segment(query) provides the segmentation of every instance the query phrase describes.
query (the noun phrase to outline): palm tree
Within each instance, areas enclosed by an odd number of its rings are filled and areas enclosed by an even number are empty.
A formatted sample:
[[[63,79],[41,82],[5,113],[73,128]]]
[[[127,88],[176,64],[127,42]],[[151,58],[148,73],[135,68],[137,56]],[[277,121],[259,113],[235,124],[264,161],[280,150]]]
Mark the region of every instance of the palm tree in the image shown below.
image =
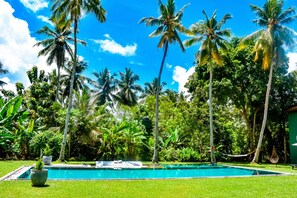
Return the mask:
[[[99,72],[94,72],[93,75],[97,78],[96,81],[90,80],[89,83],[96,89],[92,90],[92,91],[94,95],[96,102],[97,100],[97,105],[102,105],[106,103],[107,102],[109,102],[112,107],[113,105],[113,100],[114,94],[112,94],[116,91],[115,78],[116,74],[112,74],[112,76],[107,68],[106,68]]]
[[[295,11],[293,7],[283,10],[283,0],[267,0],[262,9],[255,5],[250,5],[251,9],[254,11],[258,18],[253,21],[253,22],[264,28],[252,33],[242,40],[242,44],[246,44],[250,42],[248,41],[255,40],[255,47],[254,45],[255,57],[255,62],[262,54],[262,67],[265,71],[270,68],[265,100],[264,111],[263,119],[259,138],[256,151],[252,162],[257,163],[262,143],[264,132],[266,126],[271,86],[273,73],[273,69],[283,62],[283,60],[285,53],[283,46],[290,48],[292,48],[294,44],[293,35],[297,34],[295,31],[285,26],[285,25],[293,22],[297,16],[295,15]]]
[[[211,163],[215,163],[214,151],[213,136],[213,126],[212,93],[213,69],[213,64],[211,60],[213,59],[217,65],[222,65],[222,59],[220,54],[219,49],[226,50],[227,46],[227,41],[222,37],[230,37],[231,33],[229,29],[225,29],[221,30],[222,25],[224,25],[227,20],[233,17],[229,14],[225,15],[220,22],[217,21],[216,16],[216,10],[213,14],[211,18],[208,17],[205,11],[203,11],[204,16],[205,14],[206,20],[204,21],[200,21],[192,25],[190,29],[196,36],[185,41],[185,46],[189,47],[198,42],[202,42],[201,46],[196,55],[197,61],[200,66],[204,65],[209,62],[210,81],[209,79],[209,105],[210,127],[210,141],[211,159]]]
[[[40,45],[44,47],[38,54],[38,58],[40,56],[47,56],[48,54],[47,60],[47,64],[50,65],[54,62],[56,63],[57,67],[57,72],[58,72],[56,84],[56,90],[55,101],[59,100],[58,99],[58,95],[60,88],[60,69],[64,67],[65,57],[67,51],[70,56],[74,56],[71,48],[69,44],[67,43],[70,41],[74,41],[74,39],[70,36],[72,33],[70,29],[70,24],[71,26],[70,20],[66,20],[65,18],[57,19],[59,18],[52,18],[51,20],[55,26],[54,30],[49,28],[48,26],[45,26],[36,33],[41,34],[48,36],[50,38],[47,38],[41,41],[37,42],[34,46],[40,46]],[[85,45],[86,43],[82,41],[78,41]]]
[[[1,61],[0,64],[0,74],[4,74],[8,73],[8,70],[4,69],[3,70],[3,65]],[[7,83],[1,80],[0,81],[0,86],[3,87],[6,83],[7,85]]]
[[[74,76],[73,90],[78,91],[78,92],[83,89],[86,85],[86,83],[85,82],[89,80],[88,78],[83,76],[82,73],[82,72],[86,70],[87,66],[87,62],[81,60],[77,62],[75,73],[76,71],[76,73]],[[64,91],[63,92],[63,100],[70,95],[70,83],[73,70],[70,69],[73,67],[73,61],[68,61],[66,64],[64,70],[65,68],[66,74],[61,75],[61,83],[63,86]]]
[[[63,139],[60,153],[59,160],[63,161],[65,156],[66,137],[68,132],[68,128],[70,115],[70,111],[72,107],[73,88],[75,71],[77,62],[77,37],[78,23],[83,14],[90,13],[90,12],[94,13],[99,22],[106,22],[106,12],[102,5],[100,0],[82,0],[78,1],[74,0],[65,0],[63,1],[59,0],[55,0],[52,6],[53,14],[55,16],[66,18],[69,16],[71,21],[74,23],[74,49],[73,64],[71,80],[70,88],[69,101],[66,117],[65,124]]]
[[[133,73],[133,71],[129,68],[125,68],[126,72],[124,73],[120,72],[119,74],[120,76],[120,80],[116,79],[116,83],[118,87],[119,91],[117,93],[114,97],[116,100],[122,104],[129,106],[133,106],[137,104],[137,92],[141,92],[142,90],[141,86],[134,83],[138,80],[139,80],[139,76]]]
[[[148,82],[144,83],[145,87],[143,94],[139,97],[141,98],[144,98],[151,95],[152,96],[156,96],[157,94],[158,83],[158,79],[156,78],[155,77],[151,83]],[[159,94],[162,95],[162,88],[167,84],[164,82],[162,82],[160,86],[160,90]]]
[[[184,10],[188,5],[183,6],[180,10],[175,13],[176,8],[174,0],[168,0],[166,6],[159,0],[158,0],[159,4],[159,11],[161,15],[157,18],[153,17],[146,17],[141,19],[139,23],[144,23],[148,26],[158,26],[157,29],[148,36],[151,37],[162,36],[158,44],[158,48],[164,48],[164,52],[162,60],[158,77],[158,85],[156,97],[156,108],[155,135],[154,152],[152,162],[157,163],[158,161],[158,140],[159,132],[158,123],[159,101],[160,85],[162,72],[164,64],[168,49],[168,45],[177,42],[184,53],[185,49],[183,44],[178,34],[178,32],[189,34],[192,33],[183,26],[181,22],[183,15]]]

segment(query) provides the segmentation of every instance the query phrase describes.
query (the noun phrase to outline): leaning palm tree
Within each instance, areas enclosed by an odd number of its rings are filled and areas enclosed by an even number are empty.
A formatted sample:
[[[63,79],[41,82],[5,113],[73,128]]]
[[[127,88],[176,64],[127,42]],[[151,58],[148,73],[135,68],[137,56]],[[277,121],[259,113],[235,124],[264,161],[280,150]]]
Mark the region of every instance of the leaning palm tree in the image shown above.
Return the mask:
[[[156,106],[155,133],[154,152],[152,161],[157,164],[158,160],[158,142],[159,130],[158,125],[159,117],[158,119],[159,105],[159,101],[160,85],[162,72],[169,45],[170,44],[177,42],[184,53],[185,49],[183,44],[178,34],[178,32],[189,34],[192,33],[188,29],[183,26],[181,22],[183,15],[184,10],[188,5],[183,6],[180,10],[176,12],[175,1],[173,0],[168,0],[166,6],[159,0],[159,11],[161,15],[157,18],[153,17],[146,17],[141,19],[139,23],[144,23],[148,26],[158,26],[157,29],[148,36],[151,37],[162,36],[158,44],[158,48],[164,48],[164,52],[162,60],[158,77],[158,86],[156,98]]]
[[[212,93],[213,70],[214,64],[213,66],[212,59],[213,59],[217,65],[222,65],[222,58],[220,54],[219,49],[226,50],[227,46],[227,41],[222,37],[230,37],[231,33],[229,29],[221,29],[222,25],[226,24],[226,20],[233,18],[229,13],[225,15],[220,22],[217,21],[216,16],[216,10],[213,14],[211,18],[208,17],[205,11],[203,11],[204,16],[205,14],[206,20],[204,21],[200,21],[192,25],[190,29],[196,36],[185,41],[185,46],[189,47],[198,42],[202,42],[201,46],[196,55],[197,61],[200,66],[204,65],[208,63],[210,75],[209,86],[209,105],[210,127],[210,142],[211,160],[211,164],[216,162],[214,154],[213,131],[213,126]]]
[[[52,21],[55,27],[56,28],[52,29],[47,26],[45,26],[41,29],[37,31],[38,34],[42,34],[47,36],[48,38],[45,39],[36,43],[34,46],[43,46],[44,48],[38,53],[38,57],[41,56],[47,56],[48,54],[47,60],[47,64],[50,65],[54,62],[56,63],[57,67],[57,73],[56,90],[55,101],[59,100],[58,99],[58,95],[60,88],[60,69],[64,67],[65,58],[66,52],[71,56],[73,56],[73,53],[71,48],[68,42],[73,42],[74,40],[71,36],[72,33],[70,29],[71,21],[64,18],[57,19],[59,18],[51,18],[51,23]],[[85,45],[86,43],[82,41],[78,41],[81,43]]]
[[[94,72],[93,75],[97,78],[95,81],[91,80],[88,82],[95,88],[91,91],[94,95],[95,100],[98,106],[99,105],[103,105],[108,102],[111,107],[113,106],[113,102],[114,92],[116,91],[115,78],[116,74],[110,74],[110,71],[106,68],[99,72]]]
[[[283,62],[285,54],[283,47],[292,48],[295,42],[292,36],[297,34],[295,31],[285,26],[285,25],[293,22],[296,18],[295,11],[293,7],[283,10],[284,0],[267,0],[262,9],[255,5],[250,5],[252,9],[258,18],[253,21],[253,22],[264,28],[249,35],[242,40],[242,44],[246,44],[250,42],[248,41],[255,40],[255,47],[254,45],[255,56],[254,60],[258,60],[259,57],[262,57],[262,67],[265,71],[270,68],[264,107],[264,112],[262,124],[259,138],[256,151],[252,162],[257,163],[258,161],[263,138],[264,132],[266,126],[268,110],[270,93],[273,73],[273,69]]]
[[[106,22],[106,12],[102,5],[100,0],[79,0],[81,1],[73,0],[65,0],[63,1],[59,0],[55,0],[52,6],[53,14],[54,16],[67,18],[69,16],[71,21],[74,23],[74,47],[73,64],[71,80],[70,85],[70,89],[69,100],[66,117],[65,121],[65,125],[62,144],[60,153],[59,160],[63,161],[65,157],[66,135],[67,137],[70,114],[70,111],[72,107],[73,88],[75,71],[77,62],[77,37],[78,23],[83,14],[90,13],[90,12],[94,13],[99,22]]]
[[[139,80],[139,76],[133,73],[133,71],[129,68],[125,68],[126,72],[124,73],[121,72],[119,73],[120,79],[116,79],[116,86],[117,84],[119,90],[115,96],[114,95],[115,100],[122,104],[129,106],[133,106],[137,104],[137,92],[141,92],[142,90],[141,86],[140,85],[136,85],[135,82]]]

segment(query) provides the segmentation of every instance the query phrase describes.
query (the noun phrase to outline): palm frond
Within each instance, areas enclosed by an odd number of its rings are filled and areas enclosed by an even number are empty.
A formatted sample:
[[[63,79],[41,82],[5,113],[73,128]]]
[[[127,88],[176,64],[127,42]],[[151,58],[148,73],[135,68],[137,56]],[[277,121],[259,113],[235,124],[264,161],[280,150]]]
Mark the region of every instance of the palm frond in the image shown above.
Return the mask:
[[[180,38],[177,32],[175,30],[174,33],[174,37],[178,43],[183,53],[185,50],[183,43]]]
[[[239,50],[244,48],[252,42],[256,40],[258,38],[264,33],[266,32],[263,30],[258,30],[254,32],[242,39],[239,44]]]
[[[140,23],[144,23],[148,26],[158,26],[163,24],[164,22],[164,20],[162,19],[151,17],[146,17],[142,18],[139,22]]]
[[[231,30],[229,29],[225,29],[223,30],[217,31],[216,34],[221,37],[231,37]]]
[[[190,5],[190,3],[189,3],[185,5],[176,13],[176,18],[175,16],[176,20],[176,21],[180,21],[182,19],[183,15],[184,9]]]
[[[202,12],[205,16],[206,20],[205,22],[209,28],[211,26],[209,22],[209,19],[204,9]]]
[[[221,66],[222,64],[222,59],[220,55],[219,51],[216,44],[214,42],[212,46],[211,54],[213,58],[217,64],[217,65]]]
[[[164,26],[162,26],[164,25],[160,26],[154,31],[149,35],[149,37],[153,37],[161,35],[164,29]]]
[[[280,25],[281,24],[289,24],[295,21],[297,17],[297,15],[293,15],[295,16],[291,16],[281,20],[279,20]]]
[[[217,25],[215,29],[218,30],[220,30],[223,24],[224,25],[228,19],[232,19],[232,15],[231,14],[227,14],[225,15],[224,16],[222,19]]]
[[[206,39],[202,44],[199,50],[198,57],[198,59],[199,65],[203,65],[207,63],[207,62],[210,58],[211,50],[211,45],[210,47],[211,42],[210,39]]]
[[[183,33],[189,36],[194,36],[195,34],[187,28],[182,25],[182,24],[176,22],[174,23],[173,24],[179,32]]]
[[[185,41],[184,42],[184,46],[186,47],[190,47],[195,44],[201,41],[202,41],[203,37],[204,36],[196,36],[198,37],[191,38]]]
[[[295,8],[294,7],[290,7],[287,9],[278,16],[278,19],[281,23],[281,21],[285,21],[287,18],[291,18],[289,16],[293,14],[295,14]]]
[[[251,8],[259,18],[262,18],[266,20],[270,17],[267,16],[267,14],[264,9],[261,8],[255,5],[250,5]]]
[[[252,21],[262,27],[266,27],[268,23],[268,21],[263,19],[256,19]]]

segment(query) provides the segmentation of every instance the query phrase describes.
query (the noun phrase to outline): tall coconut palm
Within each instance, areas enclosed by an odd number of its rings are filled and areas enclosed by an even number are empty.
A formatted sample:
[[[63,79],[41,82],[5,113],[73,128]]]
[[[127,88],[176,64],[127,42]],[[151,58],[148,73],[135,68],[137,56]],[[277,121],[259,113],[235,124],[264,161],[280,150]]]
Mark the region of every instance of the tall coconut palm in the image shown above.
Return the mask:
[[[158,44],[158,48],[163,48],[164,52],[162,60],[158,77],[158,86],[156,98],[156,108],[155,135],[154,152],[152,161],[157,164],[158,160],[158,142],[159,130],[158,125],[159,117],[158,119],[159,105],[159,101],[160,85],[162,72],[164,64],[168,49],[168,45],[177,42],[184,53],[185,49],[183,44],[178,34],[178,32],[189,34],[192,33],[188,29],[183,26],[181,21],[182,19],[184,10],[188,5],[183,6],[180,10],[176,12],[175,1],[173,0],[168,0],[166,6],[159,0],[158,0],[159,4],[159,10],[160,14],[157,18],[153,17],[146,17],[141,19],[139,23],[144,23],[148,26],[158,26],[157,29],[148,36],[151,37],[162,36]]]
[[[212,88],[213,74],[213,70],[214,64],[213,66],[212,59],[213,59],[217,65],[222,65],[222,59],[220,54],[219,49],[226,50],[227,46],[227,41],[222,37],[230,37],[231,33],[229,29],[221,29],[224,24],[225,24],[227,20],[232,18],[231,14],[226,14],[219,23],[216,18],[216,10],[213,14],[211,18],[208,17],[205,11],[203,11],[204,16],[205,14],[206,20],[204,21],[200,21],[192,25],[190,29],[196,36],[185,41],[185,46],[189,47],[198,42],[202,43],[200,48],[196,54],[197,61],[200,66],[204,65],[208,63],[210,75],[209,86],[209,106],[210,128],[210,142],[211,160],[211,164],[216,162],[214,154],[213,133],[213,121],[212,98]]]
[[[285,54],[283,47],[285,46],[289,48],[292,48],[294,44],[293,35],[297,35],[295,31],[285,26],[285,25],[293,22],[296,18],[295,11],[293,7],[283,10],[284,0],[267,0],[262,8],[255,5],[250,5],[251,9],[258,16],[253,22],[263,28],[249,35],[243,39],[242,44],[246,44],[251,40],[256,40],[254,48],[255,54],[255,60],[259,59],[261,53],[262,61],[262,67],[265,71],[270,68],[269,73],[269,77],[265,99],[264,112],[262,124],[259,138],[256,151],[252,162],[257,163],[259,158],[264,132],[266,126],[269,103],[269,101],[271,86],[273,73],[273,69],[283,62],[283,58]]]
[[[72,31],[71,33],[70,27],[71,23],[70,20],[66,20],[65,18],[57,19],[59,18],[51,18],[51,23],[52,21],[55,27],[56,28],[52,29],[47,26],[45,26],[41,29],[37,31],[38,34],[42,34],[47,36],[48,38],[45,39],[36,43],[34,46],[43,46],[44,48],[38,53],[38,57],[41,56],[47,56],[48,54],[47,60],[47,64],[50,65],[54,62],[56,63],[57,67],[57,73],[56,90],[55,101],[59,100],[58,99],[58,95],[60,88],[60,69],[64,67],[65,58],[66,52],[71,56],[73,56],[73,53],[71,48],[68,42],[72,42],[75,40],[71,37]],[[81,41],[82,45],[86,43]]]
[[[67,18],[69,16],[71,21],[74,23],[74,49],[73,64],[70,88],[69,102],[66,116],[63,140],[60,153],[59,160],[63,161],[65,156],[66,137],[68,132],[68,127],[70,115],[70,111],[72,107],[73,88],[75,71],[77,62],[77,37],[78,23],[83,14],[90,13],[90,12],[94,13],[99,22],[106,22],[106,12],[102,5],[100,0],[79,0],[81,1],[73,0],[65,0],[63,1],[59,0],[55,0],[52,6],[53,14],[55,16]]]
[[[120,104],[128,105],[129,106],[133,106],[137,104],[137,92],[141,92],[142,90],[141,86],[140,85],[136,85],[135,82],[139,80],[139,76],[133,73],[133,71],[129,68],[125,68],[126,72],[124,73],[121,72],[119,73],[120,79],[116,79],[116,83],[118,87],[119,91],[117,93],[114,97]]]
[[[116,74],[110,74],[109,70],[106,68],[99,72],[94,72],[93,75],[97,78],[95,81],[91,80],[89,82],[94,88],[92,91],[94,95],[97,105],[102,105],[106,103],[107,102],[109,102],[110,106],[113,106],[113,102],[114,92],[116,91],[115,78]]]

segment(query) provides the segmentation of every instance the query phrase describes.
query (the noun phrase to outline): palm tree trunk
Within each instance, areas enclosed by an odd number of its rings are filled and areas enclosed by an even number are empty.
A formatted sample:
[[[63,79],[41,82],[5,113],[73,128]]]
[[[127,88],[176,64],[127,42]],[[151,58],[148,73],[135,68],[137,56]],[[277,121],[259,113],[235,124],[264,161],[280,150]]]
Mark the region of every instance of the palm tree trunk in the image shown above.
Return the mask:
[[[243,107],[242,114],[244,121],[245,121],[248,133],[248,144],[249,152],[252,152],[253,150],[253,133],[250,121],[248,117],[248,111],[246,107]],[[249,155],[250,159],[248,160],[252,160],[251,155]]]
[[[211,159],[211,163],[213,164],[217,163],[216,162],[214,154],[214,150],[213,135],[213,117],[212,100],[212,92],[213,70],[211,62],[210,65],[210,74],[209,91],[209,108],[210,124],[210,143]]]
[[[269,78],[269,82],[268,80],[266,95],[264,109],[264,115],[259,138],[258,143],[254,157],[252,161],[252,163],[257,163],[258,161],[261,148],[263,138],[264,134],[264,131],[266,127],[267,117],[268,112],[269,100],[270,93],[272,80],[273,67],[273,63],[270,67]]]
[[[59,95],[60,83],[61,71],[60,73],[61,66],[63,67],[61,68],[64,68],[65,56],[64,54],[63,56],[62,65],[61,65],[58,65],[57,70],[58,74],[57,79],[57,85],[56,89],[58,90],[56,90],[55,101],[58,102],[59,100]]]
[[[55,98],[55,102],[59,101],[58,100],[58,95],[60,87],[60,81],[59,83],[60,79],[60,66],[57,67],[58,72],[57,70],[58,73],[57,76],[58,74],[57,78],[56,89]]]
[[[158,125],[159,119],[158,114],[159,116],[159,98],[161,77],[164,64],[168,49],[168,42],[166,42],[164,48],[164,52],[162,60],[158,77],[158,84],[156,96],[156,109],[155,111],[156,115],[155,124],[155,137],[154,148],[154,152],[152,162],[154,163],[158,163],[158,142],[159,130]]]
[[[65,157],[65,151],[67,135],[69,127],[68,128],[70,116],[70,112],[72,108],[73,91],[74,79],[76,70],[77,60],[77,29],[78,21],[76,18],[74,21],[74,57],[72,57],[73,61],[73,65],[71,77],[70,86],[69,100],[66,117],[65,124],[64,132],[63,137],[59,159],[60,161],[64,161]]]

